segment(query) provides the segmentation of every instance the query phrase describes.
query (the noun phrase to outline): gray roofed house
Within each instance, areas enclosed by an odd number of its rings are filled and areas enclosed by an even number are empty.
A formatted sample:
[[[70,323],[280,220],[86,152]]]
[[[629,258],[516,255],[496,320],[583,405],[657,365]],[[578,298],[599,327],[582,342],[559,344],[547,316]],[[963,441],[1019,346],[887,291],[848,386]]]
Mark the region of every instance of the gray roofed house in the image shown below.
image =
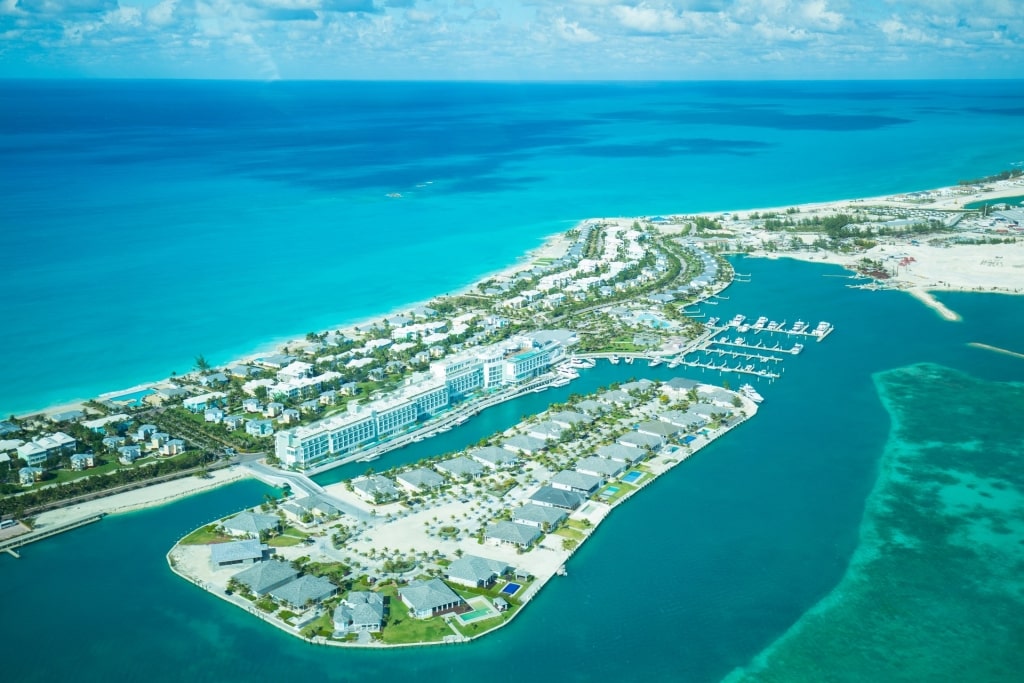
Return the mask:
[[[646,392],[654,386],[654,382],[647,379],[641,379],[632,382],[628,382],[620,385],[620,390],[628,392],[632,392],[637,391]]]
[[[618,439],[618,443],[626,446],[641,449],[647,448],[654,449],[659,448],[665,443],[665,439],[659,436],[634,432],[630,432],[623,435]]]
[[[632,405],[638,402],[638,399],[634,398],[624,391],[620,390],[610,390],[599,395],[598,400],[614,405]]]
[[[568,517],[565,511],[559,508],[527,503],[512,510],[512,521],[518,523],[532,526],[543,529],[546,524],[548,529],[552,529]]]
[[[244,540],[210,545],[210,563],[212,568],[216,569],[232,565],[243,564],[251,564],[262,561],[268,548],[257,539],[248,539]]]
[[[291,581],[299,574],[290,564],[277,560],[269,560],[254,565],[234,575],[233,580],[245,586],[258,596],[262,596],[274,589]]]
[[[543,440],[556,440],[560,439],[566,428],[552,421],[543,421],[537,424],[528,426],[528,436]]]
[[[690,406],[686,412],[705,418],[705,420],[710,420],[711,416],[715,414],[721,414],[726,412],[731,413],[731,405],[728,409],[721,406],[719,406],[701,403],[697,403]]]
[[[663,393],[677,396],[686,394],[690,391],[700,386],[700,383],[686,378],[675,378],[664,383],[661,388]]]
[[[424,468],[417,468],[397,475],[396,479],[400,485],[415,493],[439,488],[445,483],[445,479],[439,474],[431,470]]]
[[[528,548],[539,538],[541,533],[537,527],[506,521],[501,521],[487,527],[484,533],[484,538],[497,545],[508,544],[523,548]]]
[[[128,445],[126,446],[122,446],[117,449],[119,456],[119,461],[123,464],[132,464],[133,462],[141,457],[141,447],[138,445]]]
[[[570,491],[561,489],[557,489],[551,486],[543,486],[528,499],[539,505],[569,510],[573,510],[579,507],[583,500],[582,496],[577,493]]]
[[[334,612],[333,619],[335,637],[340,637],[349,633],[366,632],[379,632],[382,626],[384,617],[384,605],[383,596],[375,592],[363,591],[351,591],[341,602]]]
[[[548,414],[548,419],[558,425],[564,428],[590,424],[593,422],[593,418],[585,414],[573,411],[560,411]]]
[[[470,458],[463,456],[459,456],[437,463],[434,467],[439,471],[454,478],[473,477],[483,474],[484,466],[478,462]]]
[[[31,485],[41,478],[44,473],[43,469],[39,467],[29,466],[19,468],[19,482],[23,485]]]
[[[726,407],[732,407],[732,402],[735,395],[733,392],[717,387],[702,385],[698,390],[701,396],[705,397],[710,399],[712,403]]]
[[[578,473],[593,475],[605,479],[616,476],[622,472],[624,466],[621,462],[595,456],[591,456],[580,460],[576,464],[575,468]]]
[[[281,506],[282,511],[300,523],[305,515],[311,515],[315,518],[322,517],[335,517],[341,515],[342,511],[328,498],[319,494],[314,494],[290,501]]]
[[[223,418],[222,424],[224,424],[228,431],[233,431],[244,426],[246,419],[245,417],[238,415],[231,415]]]
[[[589,415],[601,415],[609,411],[607,405],[591,399],[587,399],[579,402],[575,406],[575,408]]]
[[[555,488],[588,495],[596,491],[603,481],[601,477],[581,473],[577,471],[563,470],[554,475],[551,480],[551,486]]]
[[[64,422],[77,421],[83,419],[85,415],[84,411],[75,409],[77,410],[71,410],[55,413],[48,416],[50,421],[55,423]]]
[[[258,537],[261,532],[280,530],[280,519],[275,515],[247,512],[243,512],[221,523],[223,528],[229,535]]]
[[[94,466],[95,464],[95,456],[91,453],[80,453],[70,456],[71,469],[75,471],[81,471]]]
[[[309,575],[304,575],[269,591],[270,596],[278,601],[297,608],[302,608],[309,604],[316,604],[336,594],[338,589],[332,582],[325,578]]]
[[[573,344],[579,339],[575,331],[567,329],[547,329],[528,333],[528,336],[537,344],[541,346],[554,342],[563,346],[568,346]]]
[[[644,454],[640,449],[618,443],[600,446],[595,452],[598,456],[612,461],[630,464],[642,458]]]
[[[660,437],[665,440],[677,434],[680,430],[679,428],[659,420],[657,421],[646,421],[638,424],[636,428],[638,433],[651,435]]]
[[[399,588],[398,592],[401,600],[408,608],[413,618],[427,618],[455,610],[465,604],[463,599],[440,579],[435,578],[425,581],[418,580],[411,582],[406,586]]]
[[[546,442],[538,438],[526,435],[515,435],[502,442],[502,447],[514,453],[522,453],[528,455],[543,451],[546,447]]]
[[[399,495],[399,491],[391,480],[381,475],[372,475],[364,477],[358,478],[352,481],[353,490],[359,496],[371,502],[390,500],[395,498]]]
[[[453,561],[447,568],[447,578],[452,582],[471,587],[484,588],[492,586],[496,579],[511,571],[512,567],[504,562],[472,555],[466,555]]]
[[[682,429],[688,429],[698,427],[706,424],[707,420],[705,417],[690,410],[684,411],[673,410],[666,411],[658,415],[659,420],[663,421],[669,424]]]
[[[468,455],[474,460],[492,468],[501,468],[509,466],[513,466],[518,463],[518,459],[514,453],[507,449],[494,446],[486,446],[468,452]]]

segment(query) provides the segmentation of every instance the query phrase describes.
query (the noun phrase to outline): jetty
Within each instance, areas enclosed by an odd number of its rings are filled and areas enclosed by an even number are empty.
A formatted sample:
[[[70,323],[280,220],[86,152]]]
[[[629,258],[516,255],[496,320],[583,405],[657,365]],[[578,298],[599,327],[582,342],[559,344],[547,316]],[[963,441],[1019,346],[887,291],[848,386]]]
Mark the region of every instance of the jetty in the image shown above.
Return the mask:
[[[39,541],[100,521],[106,513],[98,513],[80,519],[53,526],[49,526],[33,530],[0,542],[0,552],[5,552],[16,558],[20,557],[16,549],[35,542]]]

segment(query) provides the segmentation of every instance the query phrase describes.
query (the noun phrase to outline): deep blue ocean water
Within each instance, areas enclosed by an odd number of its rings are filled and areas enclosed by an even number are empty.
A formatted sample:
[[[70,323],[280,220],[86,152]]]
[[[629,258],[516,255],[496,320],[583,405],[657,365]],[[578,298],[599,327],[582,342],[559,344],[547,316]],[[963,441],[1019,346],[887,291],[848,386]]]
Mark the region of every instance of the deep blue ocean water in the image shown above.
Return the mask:
[[[586,217],[750,208],[922,189],[994,172],[1024,158],[1024,139],[1019,133],[1024,93],[1021,81],[967,82],[653,83],[625,84],[282,83],[124,81],[4,81],[0,83],[0,316],[0,414],[28,411],[188,371],[199,354],[221,363],[292,336],[364,318],[456,289],[509,264],[550,234]]]
[[[0,343],[0,403],[7,412],[113,389],[189,368],[196,353],[221,361],[275,339],[369,315],[462,286],[583,217],[768,206],[925,188],[995,171],[1024,158],[1017,127],[1024,92],[1019,83],[922,83],[569,85],[84,83],[0,83],[0,251],[5,258]],[[758,388],[767,397],[758,416],[664,477],[611,516],[569,563],[569,578],[554,580],[510,627],[468,646],[368,652],[314,648],[269,627],[170,574],[163,554],[186,531],[262,498],[265,487],[248,481],[159,508],[120,516],[24,549],[22,560],[0,557],[0,646],[5,680],[82,681],[393,680],[419,675],[433,680],[590,681],[599,675],[630,681],[712,681],[749,662],[837,584],[849,561],[889,427],[871,373],[927,360],[987,379],[1024,380],[1021,360],[966,346],[971,341],[1018,349],[1024,299],[999,295],[940,294],[965,320],[949,324],[903,293],[848,290],[836,267],[744,258],[738,268],[753,280],[734,284],[711,314],[831,321],[838,331],[785,362],[782,380]],[[492,409],[459,429],[381,458],[376,469],[463,447],[566,395],[639,374],[665,378],[684,372],[637,365],[596,367],[573,385]],[[688,371],[687,376],[721,382],[719,374]]]

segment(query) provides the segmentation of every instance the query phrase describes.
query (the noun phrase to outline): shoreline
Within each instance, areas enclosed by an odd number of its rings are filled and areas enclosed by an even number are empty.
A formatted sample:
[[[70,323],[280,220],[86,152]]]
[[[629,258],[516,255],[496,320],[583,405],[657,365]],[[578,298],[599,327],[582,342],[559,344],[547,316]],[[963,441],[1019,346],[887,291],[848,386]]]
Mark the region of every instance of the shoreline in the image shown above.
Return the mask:
[[[226,468],[210,471],[205,479],[192,476],[142,487],[129,491],[99,498],[86,502],[41,513],[34,518],[33,529],[41,531],[99,514],[121,514],[167,504],[203,492],[252,477],[251,473],[245,468],[235,465]]]
[[[441,558],[478,552],[515,565],[520,572],[527,569],[533,578],[516,607],[506,618],[478,633],[467,635],[451,623],[458,617],[446,614],[433,616],[429,619],[441,618],[452,633],[438,640],[390,643],[376,640],[366,643],[336,640],[319,635],[308,637],[302,633],[310,621],[294,625],[254,607],[253,602],[228,591],[227,573],[237,571],[238,566],[207,568],[209,543],[192,545],[182,543],[194,530],[174,543],[165,556],[169,567],[174,574],[288,634],[314,644],[331,647],[385,650],[394,648],[427,647],[467,643],[494,633],[513,621],[555,576],[563,575],[566,563],[593,535],[602,522],[618,507],[716,441],[747,422],[760,411],[756,402],[738,392],[730,392],[740,400],[735,406],[739,412],[725,424],[698,436],[686,446],[669,444],[625,468],[620,475],[609,477],[599,488],[624,485],[622,478],[630,470],[646,472],[649,476],[610,502],[600,500],[596,490],[593,497],[585,496],[582,505],[568,513],[564,526],[572,529],[571,522],[583,522],[586,529],[573,547],[558,544],[563,537],[553,530],[527,550],[510,555],[503,546],[477,550],[477,540],[473,535],[453,541],[439,537],[435,550],[441,551]],[[413,543],[419,548],[423,539],[409,529],[418,528],[419,516],[428,516],[436,511],[428,508],[391,518],[397,502],[369,504],[346,490],[346,480],[327,485],[327,494],[372,510],[378,522],[371,527],[374,539],[357,537],[346,542],[348,548],[375,547],[405,547]],[[291,559],[289,547],[281,547],[283,560]],[[386,587],[399,578],[393,577],[376,584]],[[470,501],[466,499],[460,506],[469,509]],[[412,521],[402,521],[404,516],[415,517]],[[437,461],[447,456],[439,455],[431,459]],[[467,602],[473,598],[462,595]],[[309,553],[305,548],[296,552]]]
[[[798,208],[803,212],[832,212],[855,205],[874,206],[889,206],[901,208],[961,211],[964,204],[1019,195],[1024,191],[1024,177],[992,182],[987,190],[968,190],[966,186],[949,186],[882,196],[794,204],[786,207],[757,208],[670,215],[716,217],[764,212],[784,212],[790,208]],[[328,327],[319,332],[338,331],[345,334],[393,315],[398,315],[420,306],[439,296],[459,296],[468,293],[480,283],[490,279],[508,277],[522,270],[534,260],[565,251],[564,231],[547,235],[539,245],[524,252],[514,263],[481,276],[450,294],[436,294],[425,299],[395,306],[389,311]],[[997,291],[1016,294],[1023,290],[1006,286],[987,286],[983,283],[955,282],[949,277],[928,277],[936,274],[925,271],[906,283],[925,293],[913,295],[948,320],[958,320],[958,315],[936,300],[937,307],[928,301],[935,300],[926,291]],[[140,382],[131,387],[103,392],[92,398],[68,400],[36,410],[21,412],[18,417],[23,418],[83,408],[86,402],[143,390],[174,381],[174,376]],[[227,362],[217,364],[214,368],[221,369],[236,363],[246,363],[263,356],[308,343],[305,337],[285,336],[254,345],[255,350]],[[818,263],[827,263],[848,267],[849,259],[829,252],[824,255],[786,252],[769,254],[754,252],[750,257],[791,258]],[[583,218],[573,223],[572,230],[590,221],[611,222],[633,221],[644,217],[623,217]],[[932,195],[949,195],[929,203],[922,203],[919,198],[910,199],[910,195]],[[1024,240],[1020,246],[1020,266],[1024,268]],[[904,247],[900,251],[926,250],[930,247]],[[942,264],[941,273],[948,276],[950,269],[948,264]],[[669,224],[659,227],[662,232],[673,226]],[[858,256],[870,256],[870,252]]]

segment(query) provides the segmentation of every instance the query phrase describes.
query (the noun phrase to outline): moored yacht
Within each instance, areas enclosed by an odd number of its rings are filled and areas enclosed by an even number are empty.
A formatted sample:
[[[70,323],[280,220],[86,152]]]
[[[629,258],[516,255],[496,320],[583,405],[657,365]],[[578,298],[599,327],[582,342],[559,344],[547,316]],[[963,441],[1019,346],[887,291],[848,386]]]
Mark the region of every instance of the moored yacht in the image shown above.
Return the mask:
[[[753,325],[754,330],[759,330],[764,329],[768,321],[768,318],[764,316],[760,316],[757,320]]]
[[[739,392],[743,395],[756,403],[761,403],[764,399],[762,395],[760,395],[752,385],[748,383],[743,385],[739,388]]]
[[[729,326],[733,327],[737,327],[743,324],[745,320],[745,316],[741,314],[738,314],[732,318],[728,324]]]
[[[791,331],[795,333],[802,333],[806,331],[807,327],[807,323],[799,320],[792,325]]]

